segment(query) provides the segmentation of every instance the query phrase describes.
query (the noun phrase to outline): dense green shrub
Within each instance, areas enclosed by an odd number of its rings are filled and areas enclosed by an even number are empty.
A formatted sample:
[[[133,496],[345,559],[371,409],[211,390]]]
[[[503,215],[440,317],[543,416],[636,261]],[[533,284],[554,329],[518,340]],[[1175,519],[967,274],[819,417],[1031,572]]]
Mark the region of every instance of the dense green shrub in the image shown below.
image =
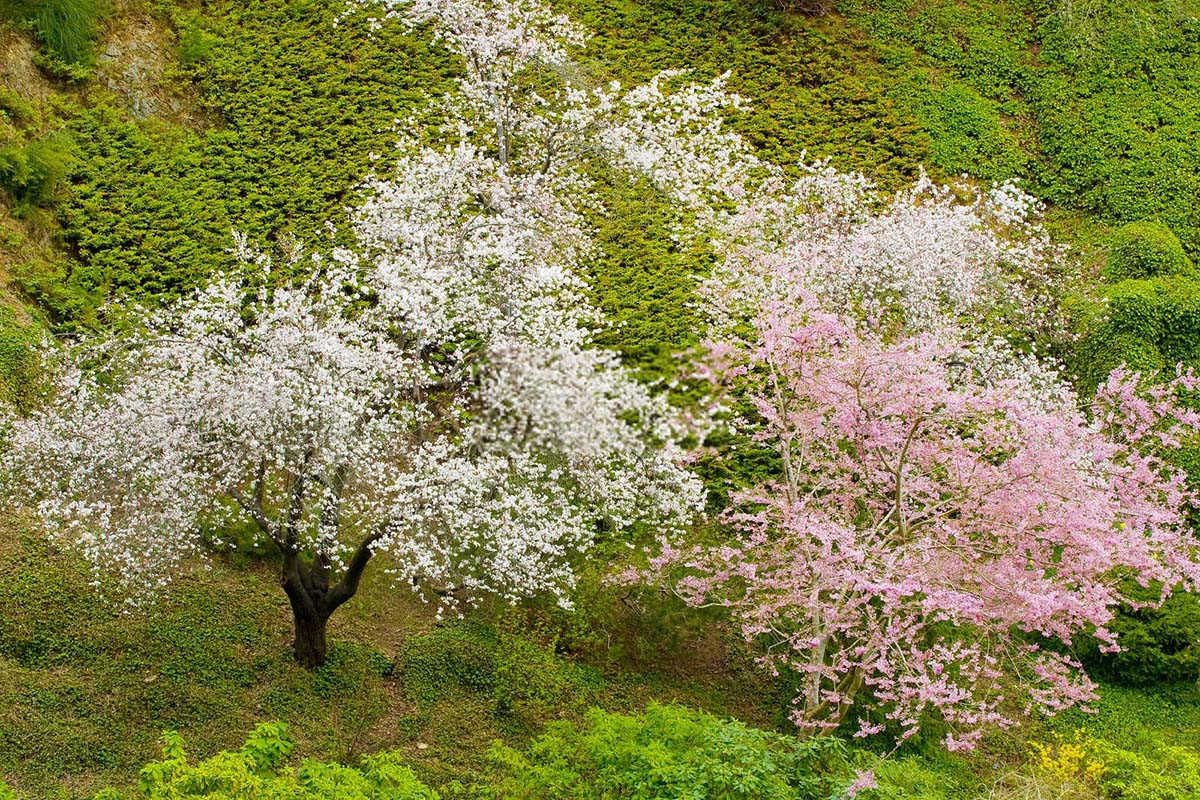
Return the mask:
[[[1131,686],[1149,686],[1198,681],[1200,677],[1200,596],[1180,591],[1168,598],[1160,608],[1122,609],[1109,626],[1118,636],[1122,651],[1115,653],[1101,653],[1097,642],[1088,641],[1080,645],[1079,654],[1091,674],[1118,683]],[[1158,599],[1155,588],[1143,589],[1130,580],[1124,590],[1148,602]]]
[[[640,372],[642,376],[653,379],[676,377],[680,366],[676,356],[695,345],[703,324],[694,302],[694,288],[699,277],[706,272],[712,256],[701,243],[682,243],[670,234],[679,212],[648,180],[615,169],[599,169],[596,190],[604,209],[589,220],[595,227],[598,248],[587,276],[592,294],[611,326],[600,332],[599,344],[619,351],[626,363]]]
[[[399,753],[385,752],[364,758],[359,769],[305,759],[298,767],[287,766],[295,746],[282,723],[265,723],[257,726],[243,747],[235,751],[225,751],[195,764],[189,764],[181,738],[171,731],[165,734],[162,760],[148,764],[142,770],[137,793],[126,794],[110,789],[97,794],[96,800],[181,800],[185,798],[206,798],[210,800],[437,800],[438,795],[419,780],[410,768],[404,766]]]
[[[493,694],[496,712],[502,714],[518,713],[525,710],[540,716],[562,705],[569,691],[579,688],[573,670],[558,661],[554,653],[522,637],[506,636],[496,667]]]
[[[1180,276],[1153,279],[1123,281],[1107,291],[1112,323],[1116,330],[1134,334],[1155,343],[1169,366],[1179,362],[1191,363],[1200,355],[1200,288],[1200,283]]]
[[[0,114],[5,121],[15,124],[21,124],[30,122],[38,115],[33,104],[19,93],[7,87],[0,86]]]
[[[1200,152],[1194,145],[1200,135],[1200,88],[1193,77],[1200,72],[1200,17],[1195,0],[1096,0],[1090,3],[1050,3],[1037,31],[1041,58],[1051,67],[1031,89],[1045,161],[1040,178],[1050,199],[1093,211],[1116,222],[1158,218],[1171,227],[1194,253],[1200,245]]]
[[[1102,741],[1092,744],[1093,753],[1105,767],[1097,779],[1106,797],[1115,800],[1193,800],[1200,795],[1200,755],[1193,749],[1163,743],[1149,751],[1130,751]]]
[[[1108,324],[1094,331],[1082,340],[1074,355],[1074,363],[1078,384],[1084,396],[1091,396],[1099,384],[1115,369],[1123,365],[1145,374],[1156,374],[1167,364],[1154,342],[1132,333],[1120,332]]]
[[[1107,307],[1104,321],[1082,337],[1072,357],[1074,371],[1079,377],[1079,385],[1084,394],[1090,394],[1111,370],[1123,363],[1144,373],[1152,374],[1165,367],[1169,368],[1179,363],[1200,364],[1200,282],[1184,276],[1169,276],[1140,279],[1128,279],[1103,288]]]
[[[1200,687],[1193,683],[1146,687],[1129,687],[1103,682],[1099,689],[1101,698],[1093,713],[1073,708],[1048,721],[1048,728],[1068,736],[1081,729],[1091,737],[1102,739],[1122,748],[1142,752],[1152,751],[1162,744],[1186,746],[1200,753]]]
[[[924,130],[931,138],[931,162],[949,175],[970,174],[985,180],[1002,181],[1028,172],[1029,157],[1022,149],[1017,137],[1005,124],[1001,107],[967,84],[942,78],[941,85],[923,85],[902,95],[905,102],[911,105]]]
[[[580,57],[585,67],[598,79],[617,78],[627,85],[644,81],[662,69],[688,68],[695,79],[706,80],[730,71],[729,88],[749,100],[749,107],[730,121],[764,156],[786,167],[794,165],[805,149],[809,158],[830,156],[839,168],[861,170],[892,187],[909,181],[920,163],[929,162],[928,139],[917,134],[919,125],[909,111],[900,107],[887,91],[889,78],[879,67],[877,45],[859,29],[831,17],[814,18],[786,11],[770,3],[741,0],[685,0],[681,2],[608,2],[601,0],[568,0],[560,6],[595,34]]]
[[[1121,227],[1113,234],[1104,276],[1108,281],[1115,282],[1130,278],[1148,278],[1162,276],[1191,274],[1194,270],[1194,265],[1184,252],[1179,240],[1170,229],[1158,222],[1145,221],[1129,223]]]
[[[679,707],[651,704],[643,714],[631,716],[592,710],[582,725],[556,722],[523,753],[497,743],[489,755],[502,773],[495,786],[479,792],[482,796],[507,800],[600,800],[604,798],[674,798],[678,800],[827,800],[850,780],[844,746],[837,740],[822,738],[801,739],[750,728],[742,723]]]
[[[498,631],[490,625],[473,620],[436,628],[427,634],[410,637],[399,661],[399,673],[407,693],[422,703],[432,703],[456,691],[467,690],[489,697],[495,714],[538,715],[550,708],[584,701],[599,685],[598,679],[585,670],[562,661],[550,650],[525,637]]]
[[[0,148],[0,184],[12,197],[19,209],[47,203],[75,163],[73,140],[65,134],[55,134],[27,143],[12,143]]]

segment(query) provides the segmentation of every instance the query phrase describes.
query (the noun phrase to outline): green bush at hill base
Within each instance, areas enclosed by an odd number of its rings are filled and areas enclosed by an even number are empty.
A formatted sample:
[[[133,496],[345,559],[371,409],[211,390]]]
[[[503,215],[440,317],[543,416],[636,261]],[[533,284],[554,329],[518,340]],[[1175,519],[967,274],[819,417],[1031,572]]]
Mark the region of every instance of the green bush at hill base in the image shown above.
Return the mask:
[[[1097,642],[1089,640],[1079,645],[1077,652],[1091,676],[1130,686],[1149,686],[1193,683],[1200,679],[1200,596],[1177,591],[1158,608],[1125,608],[1114,619],[1109,627],[1117,635],[1121,650],[1115,653],[1102,653]],[[1158,598],[1157,588],[1142,588],[1130,579],[1123,589],[1143,602],[1155,602]]]
[[[742,723],[679,707],[652,704],[640,715],[612,714],[593,708],[583,724],[554,723],[522,753],[497,742],[489,756],[502,775],[492,787],[479,787],[477,797],[499,800],[602,800],[619,797],[688,800],[827,800],[847,785],[851,778],[845,749],[839,740],[817,737],[802,739],[750,728]]]
[[[1128,279],[1103,288],[1107,311],[1105,320],[1081,339],[1072,356],[1072,366],[1079,378],[1079,387],[1084,396],[1090,395],[1110,371],[1123,363],[1134,369],[1150,375],[1180,363],[1191,366],[1200,362],[1200,281],[1182,275],[1139,279]]]
[[[138,791],[124,794],[112,789],[100,792],[95,800],[181,800],[185,798],[202,798],[206,800],[438,800],[438,795],[419,780],[397,752],[384,752],[364,758],[360,767],[355,768],[305,759],[296,768],[288,765],[294,746],[283,723],[265,723],[257,726],[243,747],[236,751],[227,751],[195,764],[189,764],[181,738],[175,733],[164,734],[163,759],[142,768]]]
[[[1195,266],[1185,253],[1179,240],[1170,229],[1158,222],[1144,221],[1129,223],[1119,228],[1111,238],[1109,255],[1104,272],[1104,278],[1111,283],[1132,278],[1148,278],[1173,275],[1183,275],[1194,277]]]
[[[522,637],[509,635],[481,622],[462,622],[436,628],[429,633],[411,637],[406,644],[398,669],[406,694],[427,705],[455,692],[465,690],[489,697],[494,714],[501,716],[513,715],[535,717],[551,709],[580,704],[602,687],[603,681],[596,675],[556,658],[554,653]]]

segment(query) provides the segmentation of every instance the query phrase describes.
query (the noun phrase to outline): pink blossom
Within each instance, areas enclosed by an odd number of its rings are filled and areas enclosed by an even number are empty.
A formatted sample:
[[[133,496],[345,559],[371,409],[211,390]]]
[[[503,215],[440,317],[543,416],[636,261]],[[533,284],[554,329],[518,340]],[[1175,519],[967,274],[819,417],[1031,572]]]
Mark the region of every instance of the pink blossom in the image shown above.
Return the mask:
[[[854,781],[847,787],[846,792],[848,797],[853,798],[857,796],[861,791],[865,790],[878,788],[878,782],[875,774],[873,770],[866,770],[857,773]]]
[[[1010,698],[1050,713],[1094,701],[1095,688],[1072,659],[1030,643],[1027,632],[1066,644],[1086,633],[1111,641],[1106,625],[1123,599],[1117,567],[1168,587],[1196,587],[1200,571],[1183,512],[1193,500],[1181,473],[1158,455],[1193,417],[1173,399],[1195,380],[1187,373],[1165,386],[1143,388],[1136,377],[1118,371],[1096,394],[1094,419],[1080,410],[1069,390],[1034,363],[1031,369],[977,370],[968,349],[940,332],[886,338],[827,310],[818,296],[795,288],[786,302],[767,302],[748,336],[723,340],[709,366],[716,392],[741,394],[751,401],[755,417],[741,421],[741,429],[778,456],[779,478],[739,494],[722,517],[731,539],[714,548],[679,549],[677,558],[655,559],[648,577],[686,585],[685,601],[727,604],[746,639],[765,645],[763,661],[773,671],[791,670],[802,678],[792,717],[805,730],[831,730],[855,707],[877,710],[906,739],[929,714],[950,726],[947,747],[970,748],[987,726],[1010,724]],[[877,730],[860,724],[859,736]]]

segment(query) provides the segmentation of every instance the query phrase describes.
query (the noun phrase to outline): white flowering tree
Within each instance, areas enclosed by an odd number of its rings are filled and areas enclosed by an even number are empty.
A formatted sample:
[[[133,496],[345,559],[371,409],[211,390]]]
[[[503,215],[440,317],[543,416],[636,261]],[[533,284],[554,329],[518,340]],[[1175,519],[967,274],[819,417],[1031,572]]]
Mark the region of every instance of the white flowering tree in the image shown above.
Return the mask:
[[[528,72],[560,64],[561,41],[576,38],[568,24],[534,3],[487,5],[488,13],[472,17],[473,4],[443,3],[406,6],[410,23],[424,23],[465,58],[461,94],[446,104],[445,146],[432,149],[405,138],[394,170],[368,181],[370,199],[351,216],[359,245],[313,264],[311,278],[300,284],[271,280],[270,264],[239,242],[248,274],[225,277],[170,309],[144,315],[129,334],[51,352],[57,392],[44,409],[3,423],[2,494],[37,510],[52,540],[76,548],[133,600],[161,589],[238,518],[253,526],[255,538],[279,551],[282,585],[295,617],[295,658],[310,668],[324,661],[326,620],[357,591],[369,560],[381,559],[397,585],[453,598],[488,592],[510,599],[546,591],[567,602],[574,555],[588,546],[601,523],[620,528],[642,521],[668,528],[684,523],[701,505],[700,485],[682,466],[674,415],[665,401],[627,375],[613,354],[590,346],[598,315],[586,300],[578,273],[592,246],[578,206],[590,198],[577,158],[613,106],[606,95],[561,88],[548,98],[521,87]]]

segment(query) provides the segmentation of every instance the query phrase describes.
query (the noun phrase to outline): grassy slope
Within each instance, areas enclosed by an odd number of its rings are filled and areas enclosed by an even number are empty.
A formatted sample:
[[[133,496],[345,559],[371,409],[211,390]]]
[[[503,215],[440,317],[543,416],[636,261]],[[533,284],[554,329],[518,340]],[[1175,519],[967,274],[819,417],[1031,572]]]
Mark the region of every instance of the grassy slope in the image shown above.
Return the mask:
[[[305,754],[343,760],[384,748],[402,748],[428,781],[471,780],[481,768],[482,754],[494,738],[518,743],[549,719],[578,716],[593,703],[615,710],[640,708],[649,699],[674,700],[771,725],[774,706],[761,701],[772,693],[737,648],[717,640],[713,631],[684,623],[682,636],[653,619],[632,617],[619,602],[597,595],[573,616],[534,605],[521,609],[486,609],[467,622],[438,627],[431,610],[403,594],[390,592],[374,567],[363,590],[330,624],[334,644],[328,666],[314,674],[294,666],[288,654],[290,616],[270,564],[218,560],[210,568],[182,576],[170,598],[151,609],[123,613],[100,600],[88,585],[89,576],[76,559],[50,550],[10,523],[0,533],[0,608],[0,776],[34,797],[84,797],[106,783],[130,784],[139,765],[155,755],[159,732],[178,728],[198,755],[238,745],[256,721],[286,720]],[[554,644],[574,652],[570,659],[555,654]]]
[[[288,663],[286,608],[267,563],[243,567],[221,561],[207,574],[185,577],[176,596],[151,614],[117,615],[94,597],[77,562],[46,550],[10,521],[0,532],[0,773],[35,796],[83,796],[102,782],[130,783],[162,727],[180,727],[199,754],[236,744],[257,719],[287,719],[307,754],[339,759],[384,746],[401,746],[431,783],[473,774],[490,738],[520,741],[547,719],[574,715],[591,702],[617,710],[672,697],[768,725],[778,722],[780,704],[747,668],[745,654],[674,611],[635,616],[607,592],[586,593],[579,614],[565,616],[540,607],[482,615],[488,626],[435,634],[430,612],[373,586],[333,623],[338,646],[332,666],[314,677]],[[447,86],[448,62],[417,39],[393,32],[373,41],[352,26],[329,27],[336,0],[121,4],[106,37],[124,38],[131,19],[152,20],[166,38],[157,112],[136,120],[126,93],[105,89],[103,77],[76,87],[54,82],[31,90],[40,119],[12,134],[32,141],[61,126],[76,139],[79,159],[49,210],[7,214],[4,268],[52,322],[89,322],[99,300],[115,293],[172,294],[222,267],[226,229],[235,223],[268,244],[287,232],[310,237],[346,204],[371,151],[386,151],[391,120]],[[1076,195],[1045,153],[1046,105],[1035,100],[1042,63],[1034,35],[1036,3],[1008,0],[845,3],[845,14],[816,19],[781,14],[763,0],[697,2],[565,0],[563,5],[596,32],[587,63],[596,76],[639,81],[661,68],[689,65],[702,77],[733,69],[732,85],[755,104],[736,124],[771,157],[786,163],[805,149],[898,186],[923,163],[940,174],[967,170],[987,179],[1017,171],[1068,202]],[[643,185],[606,175],[603,190],[614,213],[598,222],[603,251],[592,277],[598,300],[620,327],[606,340],[652,374],[669,368],[669,354],[693,336],[685,276],[704,269],[705,253],[679,250],[662,229],[662,201]],[[1198,705],[1116,690],[1107,694],[1110,711],[1090,726],[1131,745],[1164,737],[1200,747]],[[986,784],[990,758],[1019,763],[1027,754],[1017,738],[1001,738],[981,760],[906,760],[909,783],[943,786],[938,796],[974,796]],[[1126,211],[1079,194],[1085,214],[1063,215],[1072,231],[1089,237]],[[1180,171],[1170,152],[1158,160]]]

